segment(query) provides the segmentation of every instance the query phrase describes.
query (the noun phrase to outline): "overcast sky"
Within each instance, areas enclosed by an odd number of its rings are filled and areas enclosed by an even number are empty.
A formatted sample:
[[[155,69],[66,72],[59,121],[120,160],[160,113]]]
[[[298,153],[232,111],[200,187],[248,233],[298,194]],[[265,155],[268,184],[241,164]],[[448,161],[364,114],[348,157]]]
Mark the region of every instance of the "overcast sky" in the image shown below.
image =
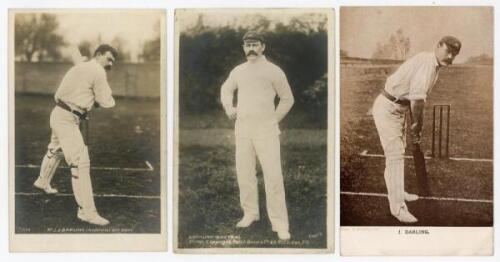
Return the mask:
[[[119,37],[123,39],[125,43],[125,48],[132,54],[132,59],[141,52],[143,43],[156,37],[155,24],[159,23],[162,12],[149,10],[133,11],[128,11],[124,10],[118,11],[97,11],[96,10],[83,12],[79,11],[69,11],[55,13],[58,18],[59,26],[57,32],[63,36],[66,42],[74,46],[83,41],[97,42],[99,35],[103,43],[110,43],[115,37]],[[68,52],[68,46],[63,51],[63,55]]]
[[[410,56],[422,51],[431,51],[442,36],[451,35],[460,39],[463,45],[460,53],[455,62],[462,62],[471,56],[476,56],[483,53],[493,56],[493,8],[483,7],[341,7],[340,12],[340,49],[347,51],[349,56],[370,58],[375,50],[378,42],[386,42],[392,33],[401,28],[406,36],[410,38],[411,45]]]

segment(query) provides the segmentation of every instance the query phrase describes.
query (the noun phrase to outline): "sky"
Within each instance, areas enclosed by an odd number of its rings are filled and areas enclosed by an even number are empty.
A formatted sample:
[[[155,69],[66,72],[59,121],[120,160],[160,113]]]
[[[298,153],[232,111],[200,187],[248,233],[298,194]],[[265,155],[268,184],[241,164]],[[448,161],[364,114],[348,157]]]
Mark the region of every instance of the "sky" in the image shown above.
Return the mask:
[[[132,61],[136,60],[137,56],[142,50],[143,43],[156,37],[158,33],[155,30],[155,25],[158,24],[161,18],[162,12],[149,10],[133,11],[128,11],[124,10],[118,11],[99,11],[94,10],[90,11],[68,11],[55,13],[58,18],[59,26],[57,32],[64,37],[65,41],[70,45],[77,45],[83,41],[96,42],[100,35],[102,43],[110,43],[116,37],[123,38],[126,50],[131,53]],[[69,53],[69,46],[62,50],[64,56]]]
[[[457,63],[463,62],[471,56],[476,56],[484,53],[493,56],[493,8],[485,7],[340,7],[340,48],[348,52],[348,56],[370,58],[375,50],[378,42],[386,42],[400,27],[404,34],[410,38],[411,45],[409,57],[421,51],[432,51],[442,36],[451,35],[461,39],[462,47],[460,54],[455,58]]]

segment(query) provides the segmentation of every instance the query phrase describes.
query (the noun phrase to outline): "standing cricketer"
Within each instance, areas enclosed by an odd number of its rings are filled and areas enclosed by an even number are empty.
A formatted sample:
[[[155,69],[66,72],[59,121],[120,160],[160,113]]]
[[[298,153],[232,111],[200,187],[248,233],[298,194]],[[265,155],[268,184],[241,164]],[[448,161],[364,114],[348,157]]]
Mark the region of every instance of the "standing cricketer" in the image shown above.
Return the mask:
[[[406,61],[387,79],[384,90],[375,100],[372,111],[375,123],[384,152],[385,158],[385,169],[384,176],[387,189],[391,214],[403,223],[413,223],[419,221],[409,211],[405,202],[418,200],[418,195],[406,193],[404,189],[404,156],[406,143],[405,132],[405,113],[410,110],[413,122],[410,128],[412,143],[420,144],[423,121],[423,113],[425,102],[437,80],[440,67],[451,65],[460,50],[461,43],[457,38],[450,36],[445,36],[438,43],[433,52],[423,52],[418,54]]]
[[[112,93],[107,81],[106,70],[110,70],[117,57],[117,51],[111,46],[104,44],[95,49],[94,57],[90,61],[77,63],[65,74],[55,95],[56,105],[50,114],[50,126],[52,131],[51,140],[46,154],[43,159],[38,179],[34,182],[34,186],[50,194],[56,194],[57,190],[51,187],[51,181],[60,162],[63,157],[71,169],[73,191],[78,207],[77,217],[81,220],[95,225],[106,225],[110,222],[99,215],[94,202],[90,173],[90,162],[88,150],[79,128],[80,122],[93,107],[112,108],[115,104]]]
[[[264,38],[258,32],[247,32],[243,38],[243,50],[248,61],[239,65],[232,70],[221,88],[221,101],[228,117],[235,120],[236,156],[236,171],[240,194],[240,203],[244,213],[243,218],[237,223],[236,227],[247,227],[260,219],[258,199],[258,188],[256,173],[256,157],[262,166],[265,186],[267,210],[273,231],[277,233],[279,238],[283,240],[290,240],[289,225],[281,165],[279,130],[278,123],[284,118],[291,108],[294,102],[293,94],[283,71],[277,66],[267,60],[263,53],[266,48]],[[237,101],[237,107],[233,106],[234,90],[238,90]],[[276,108],[274,102],[276,95],[280,98],[279,104]]]

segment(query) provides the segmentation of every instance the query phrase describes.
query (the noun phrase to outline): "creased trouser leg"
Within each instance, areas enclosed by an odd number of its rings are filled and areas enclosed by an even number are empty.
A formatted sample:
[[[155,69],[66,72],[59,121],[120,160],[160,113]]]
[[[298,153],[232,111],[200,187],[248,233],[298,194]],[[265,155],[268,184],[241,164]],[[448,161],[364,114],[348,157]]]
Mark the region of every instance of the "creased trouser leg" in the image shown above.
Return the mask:
[[[398,215],[401,207],[406,205],[404,201],[404,163],[405,141],[405,115],[407,108],[393,103],[384,97],[380,95],[375,101],[372,112],[386,160],[385,165],[384,177],[386,184],[390,208],[392,215]]]
[[[385,150],[386,161],[386,165],[384,175],[385,180],[388,193],[388,197],[391,213],[394,215],[398,215],[400,210],[402,206],[405,206],[404,195],[404,156],[396,149],[402,146],[396,144],[402,144],[403,142],[398,139],[394,139],[393,143],[397,145],[388,145],[387,150]],[[391,151],[391,147],[395,147],[396,151]]]
[[[289,226],[286,202],[285,195],[285,191],[281,166],[280,147],[279,135],[274,135],[264,138],[254,139],[254,143],[257,154],[262,167],[265,185],[267,211],[272,225],[273,231],[288,231]]]
[[[85,212],[90,211],[95,211],[96,209],[93,196],[93,192],[90,174],[90,164],[88,150],[86,146],[83,146],[81,154],[78,163],[76,167],[71,168],[72,178],[72,185],[74,192],[75,198],[79,207],[83,209]]]
[[[79,129],[79,120],[72,114],[56,107],[51,114],[51,128],[59,140],[65,159],[69,166],[71,166],[72,184],[73,190],[77,204],[85,211],[95,211],[95,207],[90,176],[90,161],[87,147],[84,143],[82,135]]]
[[[258,187],[256,173],[256,157],[253,143],[250,138],[236,136],[236,167],[237,179],[240,192],[240,203],[244,213],[243,215],[259,217],[258,191]]]

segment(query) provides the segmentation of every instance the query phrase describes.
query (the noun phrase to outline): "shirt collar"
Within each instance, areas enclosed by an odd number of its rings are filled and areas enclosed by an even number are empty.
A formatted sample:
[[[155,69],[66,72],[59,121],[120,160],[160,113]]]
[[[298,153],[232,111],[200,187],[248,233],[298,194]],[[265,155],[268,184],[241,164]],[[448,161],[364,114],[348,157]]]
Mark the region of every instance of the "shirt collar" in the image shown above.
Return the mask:
[[[444,66],[440,64],[437,57],[436,56],[434,52],[432,52],[432,54],[433,60],[432,58],[433,63],[436,67],[438,69],[442,68]]]

